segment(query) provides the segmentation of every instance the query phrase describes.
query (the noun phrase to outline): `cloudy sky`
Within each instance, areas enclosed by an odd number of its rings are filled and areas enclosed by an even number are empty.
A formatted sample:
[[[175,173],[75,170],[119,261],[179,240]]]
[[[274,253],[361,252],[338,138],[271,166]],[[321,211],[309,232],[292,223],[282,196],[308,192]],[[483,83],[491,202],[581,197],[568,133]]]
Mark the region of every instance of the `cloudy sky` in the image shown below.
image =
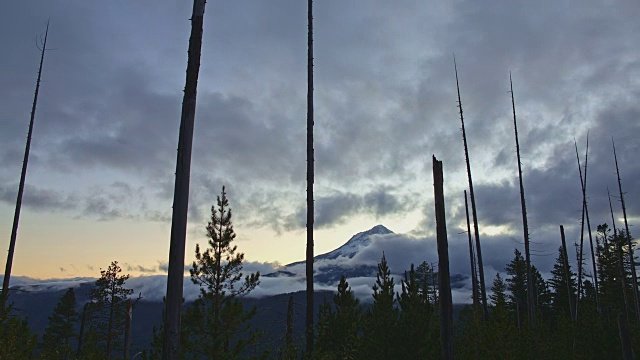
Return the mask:
[[[433,198],[431,154],[444,162],[447,217],[453,272],[468,272],[463,191],[467,186],[453,67],[453,52],[457,59],[487,278],[512,258],[513,249],[523,247],[508,71],[513,75],[534,264],[546,273],[552,265],[560,243],[558,225],[564,223],[570,244],[579,238],[581,194],[573,140],[577,140],[582,157],[589,132],[588,197],[592,226],[610,221],[606,189],[618,194],[610,139],[615,138],[631,226],[640,223],[640,52],[638,45],[640,6],[636,1],[561,0],[552,2],[508,1],[325,0],[315,4],[316,254],[341,246],[352,235],[380,223],[404,236],[388,247],[413,250],[410,259],[435,261]],[[133,275],[162,274],[168,253],[175,160],[191,7],[190,1],[164,0],[57,1],[25,0],[0,4],[0,196],[0,232],[8,245],[39,56],[36,41],[50,17],[51,25],[32,145],[13,274],[38,278],[94,276],[116,259]],[[284,264],[305,258],[306,2],[289,0],[209,1],[206,8],[195,133],[186,263],[191,261],[196,243],[205,243],[204,230],[211,207],[224,184],[228,188],[239,248],[250,262]],[[616,196],[613,203],[620,226],[621,208]],[[409,255],[393,251],[398,260]]]

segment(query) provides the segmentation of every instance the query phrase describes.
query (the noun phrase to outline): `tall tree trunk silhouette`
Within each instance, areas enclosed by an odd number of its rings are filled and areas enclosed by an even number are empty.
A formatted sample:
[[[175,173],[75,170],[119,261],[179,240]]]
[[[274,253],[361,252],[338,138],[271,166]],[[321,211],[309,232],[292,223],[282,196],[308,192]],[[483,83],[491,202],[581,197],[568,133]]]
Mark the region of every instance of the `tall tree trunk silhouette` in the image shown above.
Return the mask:
[[[84,331],[87,318],[88,314],[89,302],[88,302],[86,303],[85,303],[81,317],[78,339],[76,355],[79,359],[81,357],[83,341],[84,337]]]
[[[22,202],[31,143],[34,122],[38,96],[40,87],[41,77],[48,34],[49,24],[48,20],[41,50],[41,56],[37,78],[28,131],[18,192],[13,222],[11,235],[4,276],[3,280],[2,293],[0,300],[0,307],[4,307],[9,291],[11,273],[16,241]]]
[[[620,271],[620,278],[623,295],[624,307],[624,312],[625,318],[628,325],[630,323],[629,310],[629,303],[627,290],[626,285],[626,272],[624,268],[624,264],[622,248],[622,244],[616,241],[614,244],[616,253],[617,253]],[[616,238],[617,230],[611,201],[611,197],[610,192],[607,186],[607,191],[608,199],[610,210],[614,239]]]
[[[295,352],[293,346],[293,318],[294,306],[293,295],[290,295],[288,302],[287,311],[286,323],[285,344],[284,354],[283,359],[290,359],[294,357]]]
[[[626,319],[622,313],[619,313],[617,318],[620,340],[621,338],[622,356],[623,360],[630,360],[635,359],[628,323]]]
[[[519,180],[521,208],[523,223],[523,229],[525,252],[525,258],[527,269],[526,275],[527,287],[527,302],[530,326],[535,326],[535,311],[534,294],[531,270],[530,247],[527,216],[523,183],[520,152],[518,133],[517,126],[515,105],[512,81],[511,72],[510,74],[510,89],[512,104],[514,126],[516,147],[517,161]]]
[[[438,161],[433,155],[433,173],[437,237],[438,259],[438,283],[440,295],[439,303],[440,309],[440,325],[442,352],[443,359],[454,359],[453,346],[453,311],[449,267],[448,244],[447,238],[445,208],[443,188],[443,172],[442,161]]]
[[[590,247],[592,260],[593,274],[595,289],[596,308],[600,312],[599,291],[599,284],[597,272],[597,267],[590,223],[590,219],[588,211],[588,207],[586,197],[587,174],[588,158],[588,134],[587,137],[587,142],[585,160],[585,168],[584,177],[583,179],[577,147],[577,143],[574,142],[576,148],[576,152],[580,176],[582,193],[583,197],[583,202],[584,216],[586,217],[588,234],[589,235]]]
[[[124,345],[123,358],[124,360],[128,360],[131,358],[130,353],[131,346],[132,342],[131,329],[132,331],[132,304],[131,300],[127,300],[126,304],[125,333]]]
[[[478,311],[479,301],[478,286],[476,268],[476,261],[474,248],[472,239],[470,223],[469,214],[468,199],[467,192],[468,191],[464,190],[465,200],[465,211],[466,215],[467,229],[469,248],[470,260],[471,272],[472,290],[472,294],[474,311]]]
[[[183,291],[185,247],[187,224],[192,146],[196,106],[197,88],[201,54],[204,15],[206,0],[194,0],[191,21],[191,32],[189,41],[185,88],[183,97],[177,156],[170,245],[168,269],[167,291],[166,295],[162,358],[166,360],[179,359],[181,311]]]
[[[625,205],[623,193],[621,185],[621,181],[617,159],[614,140],[612,138],[612,143],[613,147],[614,157],[619,188],[620,199],[623,212],[627,242],[629,249],[629,254],[630,264],[632,276],[632,283],[636,314],[638,321],[640,321],[640,300],[638,292],[638,287],[636,269],[635,264],[634,253],[630,235]]]
[[[560,229],[562,245],[563,253],[563,260],[562,258],[563,263],[565,280],[567,285],[567,290],[569,306],[569,313],[573,320],[574,318],[574,313],[573,296],[571,286],[571,275],[569,271],[569,266],[567,249],[566,244],[565,234],[563,225],[560,225]]]
[[[475,199],[468,151],[465,128],[464,124],[463,111],[461,100],[456,61],[454,55],[454,65],[456,80],[459,112],[462,126],[461,128],[462,133],[466,164],[468,179],[470,196],[474,226],[474,232],[476,244],[476,248],[478,263],[478,268],[483,311],[483,318],[487,321],[488,315],[486,292],[483,265],[482,254],[479,235],[478,223]]]
[[[582,291],[582,276],[584,271],[583,266],[583,255],[584,233],[585,211],[583,203],[582,210],[581,225],[580,238],[580,242],[579,246],[577,250],[578,278],[575,312],[574,320],[577,322],[579,317],[579,311],[580,299]]]
[[[306,226],[307,230],[306,259],[306,291],[307,295],[306,322],[306,350],[309,354],[313,352],[314,344],[314,296],[313,273],[314,241],[313,237],[314,219],[314,199],[313,195],[314,173],[314,167],[313,128],[314,124],[313,87],[313,4],[312,0],[308,0],[308,49],[307,80],[308,84],[307,93],[307,222]]]

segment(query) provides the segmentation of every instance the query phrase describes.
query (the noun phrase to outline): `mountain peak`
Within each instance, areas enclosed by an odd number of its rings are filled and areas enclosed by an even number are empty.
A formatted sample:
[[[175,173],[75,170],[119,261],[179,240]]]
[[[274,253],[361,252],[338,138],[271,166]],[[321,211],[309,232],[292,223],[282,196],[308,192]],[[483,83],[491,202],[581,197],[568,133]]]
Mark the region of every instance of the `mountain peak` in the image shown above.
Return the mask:
[[[362,233],[363,234],[371,235],[378,234],[390,234],[394,232],[390,230],[383,225],[381,224],[379,224]]]
[[[353,257],[358,250],[369,245],[371,241],[371,237],[375,235],[380,235],[393,234],[393,232],[384,226],[379,224],[366,231],[358,233],[352,237],[343,245],[337,249],[331,252],[317,256],[316,258],[325,258],[332,259],[341,256]]]
[[[372,242],[371,238],[377,235],[382,235],[393,234],[393,232],[381,224],[378,224],[370,229],[353,235],[347,242],[338,248],[330,252],[318,255],[314,257],[314,260],[333,259],[340,257],[345,257],[352,258],[361,249],[367,246]],[[289,264],[285,267],[289,267],[303,264],[305,261],[300,261]]]

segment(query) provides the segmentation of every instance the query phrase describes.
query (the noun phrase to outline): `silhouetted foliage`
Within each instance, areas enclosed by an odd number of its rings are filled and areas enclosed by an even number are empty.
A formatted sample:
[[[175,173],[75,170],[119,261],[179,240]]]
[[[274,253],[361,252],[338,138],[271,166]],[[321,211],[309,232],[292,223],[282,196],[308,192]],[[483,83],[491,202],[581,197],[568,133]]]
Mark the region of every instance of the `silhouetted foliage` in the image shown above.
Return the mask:
[[[570,313],[569,294],[563,261],[565,255],[562,247],[559,247],[559,254],[555,262],[551,271],[552,276],[549,280],[548,283],[551,289],[551,305],[554,313],[557,315],[561,314],[569,318],[574,315]],[[577,289],[576,274],[572,272],[570,265],[568,269],[570,282],[569,287],[571,290],[571,300],[574,304]]]
[[[399,318],[399,357],[406,359],[431,358],[440,356],[439,324],[437,319],[435,302],[430,302],[431,287],[426,279],[433,276],[433,268],[422,268],[427,272],[419,275],[414,269],[413,263],[409,271],[404,273],[404,278],[401,282],[402,292],[396,296],[401,312]]]
[[[200,293],[193,305],[186,312],[183,329],[187,331],[185,347],[190,356],[198,358],[234,359],[246,356],[247,346],[256,341],[256,334],[249,332],[249,321],[255,316],[256,308],[245,311],[239,297],[246,295],[259,284],[259,272],[246,275],[242,273],[244,254],[237,252],[237,246],[231,244],[236,237],[231,220],[232,214],[223,186],[221,195],[217,197],[217,206],[212,206],[210,220],[206,228],[209,246],[203,253],[197,243],[195,251],[195,260],[190,271],[192,283],[200,286]]]
[[[54,309],[53,313],[49,318],[49,323],[43,335],[43,346],[41,356],[44,359],[65,359],[69,357],[72,352],[71,341],[77,337],[76,327],[78,320],[78,314],[76,310],[76,300],[73,288],[69,288],[65,293]]]
[[[122,270],[117,261],[113,261],[106,270],[101,270],[101,276],[96,282],[95,287],[90,292],[90,298],[91,300],[90,309],[91,318],[88,336],[96,335],[96,344],[104,353],[106,358],[110,358],[114,349],[121,350],[123,345],[123,340],[125,320],[126,302],[129,296],[133,294],[133,289],[125,288],[125,282],[129,279],[129,275],[121,275]],[[88,341],[86,347],[90,347]],[[85,349],[83,348],[83,354],[85,354]]]
[[[31,330],[26,319],[22,319],[11,312],[13,308],[11,304],[4,304],[9,298],[0,299],[0,360],[28,360],[33,359],[33,355],[37,345],[37,335],[31,332]]]
[[[397,356],[394,345],[398,344],[398,335],[397,331],[398,323],[398,311],[395,307],[394,281],[387,263],[384,253],[378,267],[378,272],[376,277],[376,281],[372,288],[373,292],[373,304],[367,313],[364,323],[364,344],[362,354],[365,358],[374,359],[388,359]]]
[[[510,309],[514,312],[516,321],[519,326],[525,321],[527,313],[527,296],[526,275],[527,271],[526,267],[526,263],[520,251],[515,249],[514,254],[514,258],[505,268],[506,272],[509,276],[506,280],[508,290],[510,294],[508,296],[508,302]]]
[[[342,276],[338,285],[338,290],[333,299],[333,304],[326,301],[322,304],[319,310],[317,328],[317,339],[315,348],[318,353],[322,354],[323,358],[336,359],[356,359],[358,354],[361,350],[362,334],[362,319],[363,313],[359,301],[352,292],[346,279]]]

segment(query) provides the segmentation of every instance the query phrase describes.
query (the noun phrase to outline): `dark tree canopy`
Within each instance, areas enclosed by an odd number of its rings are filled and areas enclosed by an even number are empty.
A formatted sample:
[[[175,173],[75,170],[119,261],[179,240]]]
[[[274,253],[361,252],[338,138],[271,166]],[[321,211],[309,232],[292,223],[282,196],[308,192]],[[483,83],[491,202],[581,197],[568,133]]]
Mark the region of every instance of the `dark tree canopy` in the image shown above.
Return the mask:
[[[237,245],[231,245],[236,236],[232,224],[232,212],[223,186],[221,195],[217,197],[217,206],[212,206],[210,220],[206,228],[209,247],[202,252],[198,243],[194,252],[196,258],[190,271],[192,283],[200,286],[200,294],[193,306],[186,313],[184,327],[188,333],[186,346],[189,352],[209,358],[237,358],[243,356],[248,344],[255,341],[253,334],[249,334],[249,322],[255,314],[256,308],[246,312],[238,298],[250,293],[259,283],[259,273],[242,274],[244,254],[237,251]]]
[[[48,319],[48,325],[43,335],[43,351],[42,356],[45,358],[66,358],[72,353],[71,340],[76,338],[77,334],[76,327],[78,320],[78,314],[76,308],[76,300],[73,288],[69,288],[62,297],[54,309],[53,313]]]
[[[101,276],[96,282],[95,286],[90,292],[90,297],[91,301],[90,308],[91,318],[89,330],[89,338],[95,334],[97,346],[103,351],[107,358],[110,357],[114,349],[122,350],[125,321],[126,302],[129,296],[133,294],[134,290],[125,287],[125,283],[129,278],[129,274],[122,276],[122,270],[117,261],[113,261],[107,269],[101,269]]]

